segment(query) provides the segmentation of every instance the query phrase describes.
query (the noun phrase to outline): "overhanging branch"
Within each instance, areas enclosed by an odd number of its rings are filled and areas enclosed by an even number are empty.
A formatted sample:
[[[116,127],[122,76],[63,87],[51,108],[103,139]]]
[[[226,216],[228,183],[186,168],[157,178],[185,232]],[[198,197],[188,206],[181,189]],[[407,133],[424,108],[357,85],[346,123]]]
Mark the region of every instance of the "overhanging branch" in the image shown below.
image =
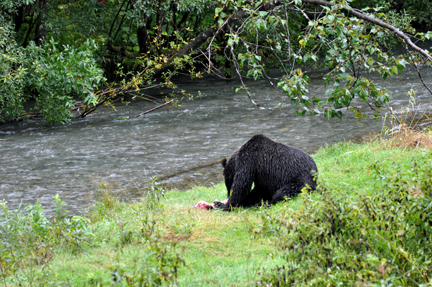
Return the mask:
[[[407,44],[416,51],[429,60],[432,61],[432,56],[422,49],[416,45],[411,41],[410,37],[395,27],[385,22],[367,15],[357,10],[350,9],[343,7],[340,10],[347,14],[350,14],[358,18],[369,22],[389,30],[404,40],[406,44]],[[337,5],[337,4],[321,0],[302,0],[303,3],[326,6],[327,7],[331,7]],[[281,1],[275,1],[278,2],[283,2]]]
[[[173,65],[175,59],[197,49],[210,38],[214,38],[221,33],[225,31],[221,28],[217,29],[210,27],[202,32],[188,44],[171,56],[161,68],[154,71],[154,76],[159,76]],[[341,11],[354,16],[358,18],[387,29],[405,41],[406,44],[423,56],[432,62],[432,56],[411,41],[410,37],[395,27],[385,22],[367,15],[357,10],[341,7]],[[241,9],[233,14],[225,21],[224,26],[228,26],[237,21],[243,20],[249,16],[249,14]],[[268,11],[280,6],[284,6],[286,1],[276,0],[272,0],[262,4],[255,11]],[[339,4],[329,2],[322,0],[302,0],[302,3],[306,4],[319,5],[328,7],[332,7]]]

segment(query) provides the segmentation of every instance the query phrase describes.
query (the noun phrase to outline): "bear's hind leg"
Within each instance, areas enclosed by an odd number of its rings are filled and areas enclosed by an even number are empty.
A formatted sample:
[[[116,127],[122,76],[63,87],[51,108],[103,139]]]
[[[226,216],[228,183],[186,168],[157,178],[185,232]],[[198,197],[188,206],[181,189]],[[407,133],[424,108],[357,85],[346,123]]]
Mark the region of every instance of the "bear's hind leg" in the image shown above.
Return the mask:
[[[275,192],[270,203],[273,204],[278,203],[276,202],[282,201],[286,198],[290,198],[300,193],[302,189],[306,186],[303,182],[303,184],[295,183],[297,182],[293,182],[286,185],[284,186]]]

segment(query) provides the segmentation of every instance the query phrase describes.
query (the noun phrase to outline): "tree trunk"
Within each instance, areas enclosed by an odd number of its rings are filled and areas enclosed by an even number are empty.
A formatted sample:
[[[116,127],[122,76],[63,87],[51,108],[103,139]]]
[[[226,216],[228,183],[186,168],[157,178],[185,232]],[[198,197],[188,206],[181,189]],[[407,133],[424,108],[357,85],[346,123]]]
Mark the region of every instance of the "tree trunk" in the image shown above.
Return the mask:
[[[35,30],[35,34],[34,38],[36,45],[41,46],[43,45],[45,41],[47,36],[46,21],[46,17],[48,10],[48,0],[38,0],[38,4],[40,11],[38,19],[36,25]]]
[[[17,14],[14,16],[15,32],[18,33],[22,25],[24,16],[24,6],[19,6],[17,10]]]
[[[137,39],[140,53],[144,55],[149,51],[150,45],[148,33],[148,31],[145,25],[144,25],[137,27],[137,31],[136,29],[137,35]]]

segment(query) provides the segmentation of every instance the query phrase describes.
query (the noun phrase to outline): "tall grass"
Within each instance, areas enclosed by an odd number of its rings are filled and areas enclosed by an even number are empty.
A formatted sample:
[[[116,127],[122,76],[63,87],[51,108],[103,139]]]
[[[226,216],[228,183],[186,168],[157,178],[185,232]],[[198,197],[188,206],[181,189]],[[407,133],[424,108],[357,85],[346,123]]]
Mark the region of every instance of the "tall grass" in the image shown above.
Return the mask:
[[[388,121],[388,125],[384,124],[382,133],[378,135],[382,148],[399,148],[401,149],[424,148],[432,151],[432,133],[429,126],[431,123],[432,119],[429,118],[428,112],[431,112],[429,107],[420,112],[420,106],[416,104],[415,92],[412,90],[408,93],[410,97],[409,106],[405,108],[401,108],[400,112],[395,112],[392,108],[386,118]],[[422,127],[426,127],[425,131]]]

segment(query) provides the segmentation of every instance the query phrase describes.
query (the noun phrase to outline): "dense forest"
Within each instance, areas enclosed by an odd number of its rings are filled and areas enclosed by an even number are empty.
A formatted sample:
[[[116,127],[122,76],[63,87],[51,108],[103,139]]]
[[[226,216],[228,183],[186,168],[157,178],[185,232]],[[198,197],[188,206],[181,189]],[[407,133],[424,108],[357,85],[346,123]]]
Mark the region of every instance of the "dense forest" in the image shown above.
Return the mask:
[[[391,95],[386,88],[378,85],[367,77],[372,72],[379,73],[383,79],[398,73],[408,65],[414,65],[423,84],[429,90],[420,73],[418,66],[430,66],[432,57],[426,49],[418,46],[432,37],[431,26],[432,5],[429,1],[407,0],[330,1],[320,0],[269,1],[253,0],[224,1],[182,0],[0,0],[0,123],[33,117],[42,119],[48,123],[65,123],[76,117],[84,117],[102,105],[108,106],[142,96],[145,90],[162,86],[175,90],[177,74],[187,74],[198,81],[206,72],[224,78],[240,78],[242,85],[236,90],[245,90],[252,104],[259,107],[259,101],[253,99],[243,78],[268,78],[271,71],[277,68],[283,74],[272,84],[286,94],[288,102],[298,107],[297,114],[319,113],[328,118],[342,117],[344,112],[353,112],[358,117],[364,116],[364,108],[352,105],[354,98],[361,98],[371,110],[377,111],[391,101]],[[308,93],[309,74],[314,70],[327,71],[321,75],[328,90],[321,98]],[[403,52],[393,53],[394,47],[403,47]]]

